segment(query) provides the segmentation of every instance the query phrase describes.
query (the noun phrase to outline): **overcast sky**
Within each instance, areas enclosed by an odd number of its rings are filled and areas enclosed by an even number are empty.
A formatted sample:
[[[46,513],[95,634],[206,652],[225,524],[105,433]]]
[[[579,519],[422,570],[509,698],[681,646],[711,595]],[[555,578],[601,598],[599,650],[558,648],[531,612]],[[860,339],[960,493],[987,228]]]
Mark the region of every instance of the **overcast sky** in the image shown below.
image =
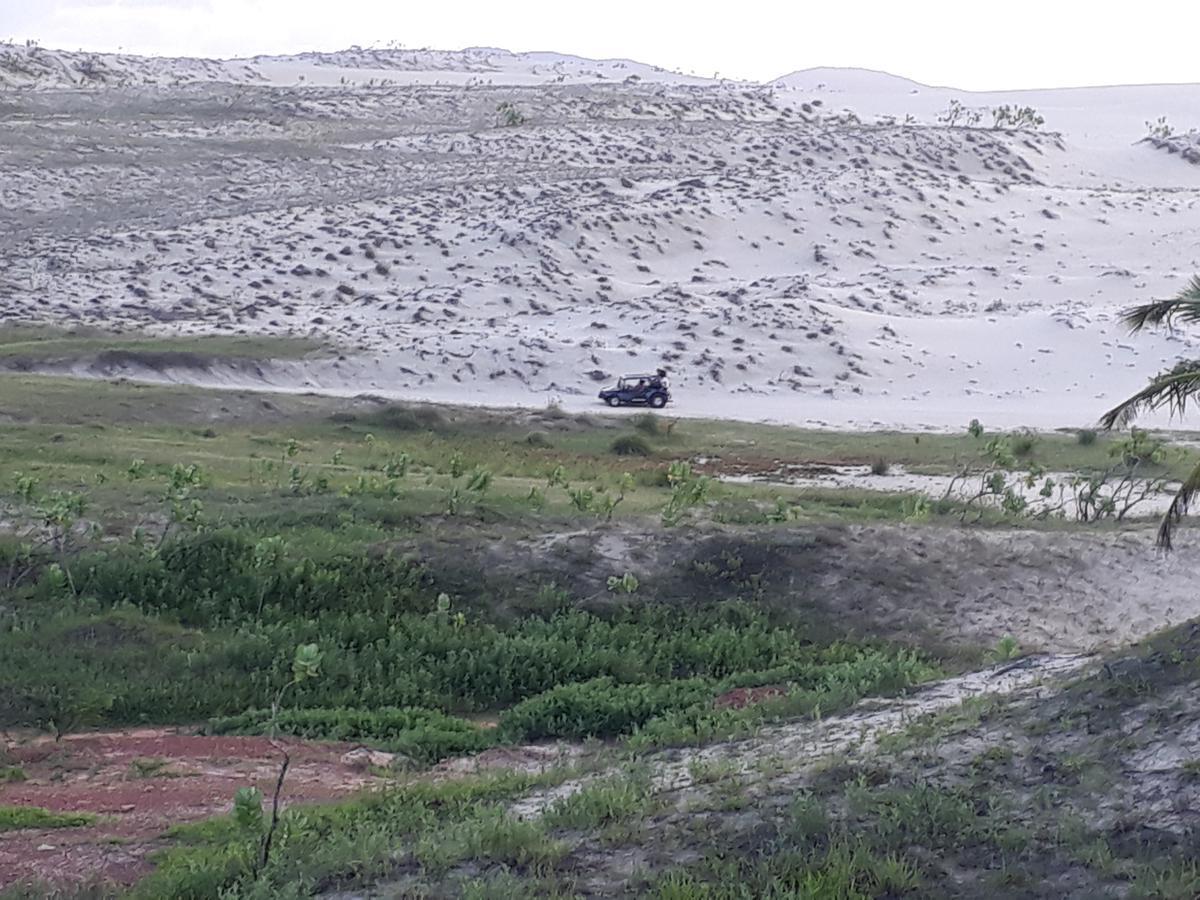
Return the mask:
[[[880,69],[928,83],[976,90],[1158,82],[1200,82],[1200,53],[1196,52],[1200,5],[1190,0],[1002,0],[988,4],[970,0],[780,0],[773,2],[674,0],[391,0],[0,0],[0,40],[33,38],[46,47],[170,55],[235,56],[398,43],[407,48],[459,49],[468,46],[493,46],[516,50],[551,50],[591,57],[624,57],[697,74],[764,80],[812,66],[855,66]]]

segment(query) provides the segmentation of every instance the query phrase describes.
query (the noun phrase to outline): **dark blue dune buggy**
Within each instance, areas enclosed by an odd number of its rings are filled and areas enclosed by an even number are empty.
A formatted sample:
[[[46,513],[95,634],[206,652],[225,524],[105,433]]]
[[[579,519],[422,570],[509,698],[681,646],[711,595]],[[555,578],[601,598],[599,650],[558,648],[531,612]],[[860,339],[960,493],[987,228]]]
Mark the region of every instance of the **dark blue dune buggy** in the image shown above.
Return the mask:
[[[617,407],[624,405],[643,405],[658,409],[663,407],[670,401],[670,393],[665,371],[660,369],[654,375],[627,375],[620,378],[616,387],[603,390],[599,394],[599,398],[610,406]]]

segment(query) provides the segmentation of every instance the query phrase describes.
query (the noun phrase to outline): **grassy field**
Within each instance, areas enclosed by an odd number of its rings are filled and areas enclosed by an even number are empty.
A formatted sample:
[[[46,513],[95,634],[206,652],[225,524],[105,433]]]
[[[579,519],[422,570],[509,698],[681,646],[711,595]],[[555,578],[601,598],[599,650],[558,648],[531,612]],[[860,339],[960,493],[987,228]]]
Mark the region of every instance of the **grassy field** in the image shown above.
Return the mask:
[[[986,435],[835,434],[648,416],[569,415],[560,410],[494,411],[397,405],[366,397],[347,400],[3,375],[0,383],[0,728],[34,728],[59,733],[99,726],[180,723],[223,734],[280,733],[360,742],[399,754],[415,770],[449,757],[536,740],[601,741],[613,759],[755,735],[767,723],[831,715],[864,697],[902,693],[961,664],[925,648],[850,635],[849,627],[772,609],[750,579],[728,581],[721,596],[696,596],[685,606],[663,603],[618,566],[596,595],[580,597],[552,580],[514,590],[441,579],[439,561],[409,551],[431,537],[488,542],[498,533],[537,536],[586,532],[608,522],[661,530],[724,522],[756,529],[916,518],[914,498],[863,491],[806,490],[712,482],[688,467],[697,457],[788,462],[887,462],[945,472],[986,455]],[[414,784],[333,807],[293,812],[267,869],[252,861],[259,827],[232,819],[178,832],[142,897],[297,897],[386,876],[424,885],[446,876],[463,896],[573,895],[561,869],[585,831],[618,847],[664,811],[644,798],[635,764],[627,779],[603,781],[531,823],[509,818],[505,805],[538,786],[538,779],[505,775],[438,786]],[[873,896],[927,885],[893,836],[875,841],[847,825],[796,859],[776,855],[730,867],[696,866],[637,883],[661,897],[760,896],[768,883],[794,884],[799,896]],[[1109,465],[1113,439],[1019,435],[1021,462],[1084,470]],[[730,691],[771,687],[773,700],[739,709],[717,702]],[[297,679],[300,651],[314,654],[314,674],[291,685],[283,712],[270,710],[282,687]],[[956,521],[953,503],[923,509],[921,522]],[[1181,451],[1156,463],[1166,472],[1189,462]],[[484,865],[487,877],[462,880],[462,864]],[[734,788],[722,802],[733,808],[746,798]],[[737,560],[713,560],[714,571],[731,571]],[[550,782],[577,774],[564,770],[540,778]]]
[[[24,364],[89,360],[106,357],[134,362],[141,360],[161,364],[191,360],[263,360],[299,358],[320,352],[324,346],[316,341],[294,338],[228,335],[200,335],[189,337],[157,337],[134,334],[109,333],[89,328],[66,330],[32,326],[13,325],[0,327],[0,368],[14,368]]]
[[[467,535],[490,524],[533,531],[568,530],[617,518],[680,522],[702,514],[722,519],[773,508],[764,490],[711,484],[671,465],[689,453],[677,428],[669,435],[642,428],[649,455],[621,456],[610,448],[623,429],[552,411],[521,416],[385,406],[367,400],[349,406],[308,398],[275,398],[32,378],[15,380],[30,392],[4,391],[3,412],[20,423],[0,436],[6,518],[15,526],[2,543],[5,581],[19,602],[7,619],[5,675],[16,688],[0,701],[0,723],[55,728],[237,716],[265,704],[269,687],[285,674],[293,646],[315,641],[328,643],[327,679],[297,695],[299,705],[318,709],[415,708],[442,713],[501,711],[501,728],[485,740],[621,735],[673,714],[681,736],[705,727],[739,728],[732,714],[715,725],[701,712],[716,694],[737,687],[784,678],[797,687],[797,709],[843,704],[870,690],[893,690],[932,675],[937,667],[900,648],[827,646],[745,602],[682,610],[657,607],[629,581],[610,585],[610,598],[627,598],[599,616],[550,582],[540,587],[535,604],[456,590],[449,597],[421,564],[388,551],[398,539],[436,529]],[[398,725],[383,714],[358,719],[364,739],[405,732],[388,742],[426,759],[484,745],[479,731],[434,718]],[[896,498],[862,495],[841,511],[815,502],[813,515],[873,518],[900,514]],[[292,722],[305,735],[346,726],[336,717]],[[835,673],[873,672],[858,690],[846,690]],[[219,404],[217,413],[182,414],[189,403]],[[585,707],[603,711],[575,722],[561,711]],[[429,730],[436,752],[411,736]],[[171,410],[171,422],[158,421],[157,409]],[[257,415],[266,403],[279,420]],[[61,646],[72,652],[45,665]],[[185,674],[204,671],[203,683]]]

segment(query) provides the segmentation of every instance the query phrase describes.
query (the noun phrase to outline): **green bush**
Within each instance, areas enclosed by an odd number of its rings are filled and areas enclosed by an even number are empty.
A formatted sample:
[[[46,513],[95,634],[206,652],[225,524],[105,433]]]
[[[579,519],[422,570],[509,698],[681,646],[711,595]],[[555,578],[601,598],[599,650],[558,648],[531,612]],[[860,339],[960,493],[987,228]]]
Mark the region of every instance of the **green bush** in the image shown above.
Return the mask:
[[[1013,434],[1011,441],[1011,451],[1017,458],[1029,456],[1033,451],[1036,445],[1036,435],[1031,432],[1021,431]]]
[[[363,742],[425,762],[434,762],[448,757],[476,753],[494,744],[493,734],[467,721],[433,710],[419,708],[337,709],[291,709],[280,712],[276,724],[279,732],[306,739]],[[211,719],[208,728],[212,734],[264,734],[271,717],[270,710],[252,710],[241,715]]]
[[[646,457],[652,455],[653,450],[646,440],[638,435],[626,435],[615,438],[610,446],[611,452],[619,456],[641,456]]]
[[[664,488],[670,487],[670,482],[667,468],[656,468],[654,469],[642,469],[635,472],[634,477],[635,483],[639,486],[647,487]]]
[[[323,654],[323,678],[296,686],[285,730],[314,737],[376,740],[422,761],[479,750],[496,737],[443,714],[513,707],[507,715],[510,734],[571,737],[586,734],[624,734],[652,719],[684,711],[729,685],[783,683],[814,692],[824,709],[912,675],[894,650],[870,650],[852,645],[814,646],[796,628],[774,626],[762,611],[741,602],[679,608],[645,602],[595,613],[554,604],[542,614],[513,618],[503,598],[455,589],[452,610],[437,606],[438,586],[409,563],[365,551],[312,556],[272,553],[246,531],[211,533],[166,545],[156,556],[127,547],[82,557],[75,567],[79,595],[48,572],[22,593],[12,615],[0,622],[0,727],[38,726],[62,731],[84,726],[184,722],[243,715],[222,729],[261,729],[261,714],[247,714],[289,678],[295,647],[316,643]]]
[[[96,816],[85,813],[57,813],[38,807],[0,805],[0,832],[25,829],[42,829],[80,827],[88,825],[95,821]]]
[[[1098,432],[1093,429],[1082,429],[1077,432],[1077,440],[1079,445],[1084,446],[1092,446],[1097,442],[1098,436]]]
[[[500,719],[500,730],[504,737],[515,740],[530,740],[553,737],[577,738],[608,737],[629,733],[654,717],[670,710],[687,707],[712,699],[712,683],[704,679],[689,679],[657,684],[639,683],[621,685],[608,676],[585,682],[559,686],[522,702],[504,712]]]
[[[306,557],[295,560],[266,557],[256,551],[261,544],[231,530],[204,534],[166,545],[156,557],[128,548],[84,556],[73,569],[78,592],[107,607],[129,602],[143,611],[167,614],[189,627],[211,627],[250,620],[289,621],[297,617],[310,617],[334,610],[345,613],[357,610],[383,616],[429,607],[429,592],[421,593],[422,575],[417,567],[388,556],[371,556],[364,552],[340,554],[319,561]]]

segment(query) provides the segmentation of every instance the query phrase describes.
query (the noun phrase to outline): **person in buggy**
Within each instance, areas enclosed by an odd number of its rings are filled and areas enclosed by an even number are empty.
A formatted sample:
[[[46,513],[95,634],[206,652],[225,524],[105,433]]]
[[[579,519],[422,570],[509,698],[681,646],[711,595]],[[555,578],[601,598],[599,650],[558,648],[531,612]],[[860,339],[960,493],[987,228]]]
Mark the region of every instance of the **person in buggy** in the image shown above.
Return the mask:
[[[614,408],[624,405],[647,405],[655,409],[664,407],[670,399],[670,394],[666,370],[659,369],[652,375],[628,375],[621,378],[615,388],[605,389],[599,393],[599,398]]]

